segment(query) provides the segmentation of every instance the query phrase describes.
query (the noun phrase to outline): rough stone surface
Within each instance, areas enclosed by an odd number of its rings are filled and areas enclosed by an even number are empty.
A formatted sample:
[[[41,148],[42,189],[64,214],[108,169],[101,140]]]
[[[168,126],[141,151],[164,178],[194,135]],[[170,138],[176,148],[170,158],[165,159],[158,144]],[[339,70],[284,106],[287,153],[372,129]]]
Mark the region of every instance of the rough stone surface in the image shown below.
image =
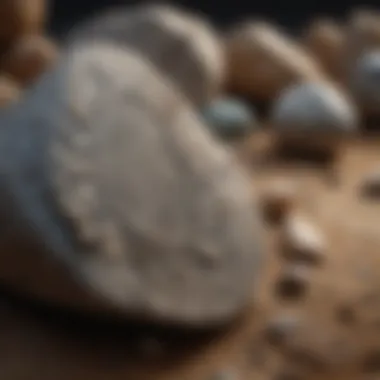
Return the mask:
[[[163,5],[144,5],[135,7],[123,8],[96,17],[75,30],[72,35],[73,40],[87,43],[92,39],[106,39],[132,49],[149,60],[185,94],[189,100],[197,105],[205,105],[219,92],[224,80],[225,71],[224,52],[222,43],[216,31],[208,21],[199,16],[171,6]]]
[[[99,42],[85,48],[76,46],[66,52],[56,69],[44,75],[17,106],[1,115],[0,150],[1,189],[13,214],[3,228],[2,249],[10,254],[2,256],[0,278],[31,294],[65,305],[98,312],[105,310],[156,321],[195,325],[203,325],[227,322],[248,304],[253,283],[259,274],[261,258],[260,225],[248,178],[230,153],[212,138],[188,105],[160,76],[151,65],[117,46]],[[18,248],[23,239],[29,247],[28,252]],[[17,232],[19,239],[11,240]]]
[[[58,57],[58,50],[54,43],[46,37],[34,35],[21,38],[15,42],[7,53],[2,58],[0,64],[1,70],[14,78],[19,83],[24,86],[29,85],[34,81],[54,64]]]
[[[263,22],[249,22],[238,26],[228,34],[226,40],[228,76],[227,80],[228,86],[233,90],[261,101],[270,101],[275,97],[285,88],[293,83],[305,80],[315,80],[323,76],[319,67],[316,63],[300,46],[274,27]]]
[[[208,124],[215,134],[224,137],[235,137],[233,136],[241,137],[247,135],[257,127],[257,122],[256,117],[252,109],[244,102],[236,98],[226,98],[217,99],[204,109],[202,115],[206,124]]]
[[[331,249],[325,265],[313,269],[308,291],[301,302],[291,302],[275,297],[273,290],[283,264],[276,228],[266,228],[263,233],[270,243],[266,251],[267,263],[262,269],[261,289],[255,307],[250,308],[244,318],[240,318],[231,326],[216,334],[199,334],[193,331],[185,334],[169,329],[154,331],[149,327],[139,329],[134,325],[120,327],[113,322],[108,328],[90,325],[89,320],[73,321],[64,314],[58,313],[51,317],[35,313],[22,303],[12,303],[3,298],[0,307],[1,334],[0,347],[1,379],[8,380],[22,379],[35,380],[126,380],[208,380],[225,368],[234,368],[238,380],[373,380],[378,378],[378,354],[380,335],[380,241],[379,224],[380,202],[365,202],[356,196],[358,184],[380,159],[379,138],[371,135],[371,139],[347,140],[346,153],[338,158],[337,167],[341,180],[338,188],[333,188],[321,178],[319,171],[313,167],[285,166],[279,161],[275,167],[261,168],[252,178],[254,188],[285,176],[296,181],[299,189],[297,194],[298,208],[325,230]],[[268,322],[290,314],[301,319],[296,329],[291,328],[284,344],[273,347],[265,338]],[[135,351],[141,347],[136,335],[156,339],[165,346],[165,353],[161,359],[136,358]],[[268,131],[264,130],[248,140],[251,157],[263,151],[256,146],[260,143],[267,146]],[[347,305],[354,310],[354,321],[337,319],[337,309]],[[256,166],[255,160],[247,159],[247,164]]]

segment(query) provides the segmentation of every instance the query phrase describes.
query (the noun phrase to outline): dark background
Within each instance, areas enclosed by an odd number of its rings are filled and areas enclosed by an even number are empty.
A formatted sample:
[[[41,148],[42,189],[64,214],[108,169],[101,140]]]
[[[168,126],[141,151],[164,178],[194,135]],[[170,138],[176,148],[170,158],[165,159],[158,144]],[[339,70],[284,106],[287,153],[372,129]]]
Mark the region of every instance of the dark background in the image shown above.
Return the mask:
[[[276,0],[183,0],[176,2],[172,1],[172,3],[179,3],[191,9],[195,9],[208,15],[217,24],[221,26],[227,25],[250,16],[249,15],[263,17],[272,20],[290,29],[290,31],[299,29],[311,19],[316,16],[329,15],[336,17],[343,17],[353,7],[376,7],[376,3],[380,9],[380,0],[364,3],[359,1],[327,0],[317,0],[315,1],[303,0],[286,1]],[[63,36],[68,29],[78,21],[90,15],[95,12],[113,5],[126,4],[134,4],[139,1],[115,0],[53,0],[52,9],[52,15],[49,30],[57,37]]]

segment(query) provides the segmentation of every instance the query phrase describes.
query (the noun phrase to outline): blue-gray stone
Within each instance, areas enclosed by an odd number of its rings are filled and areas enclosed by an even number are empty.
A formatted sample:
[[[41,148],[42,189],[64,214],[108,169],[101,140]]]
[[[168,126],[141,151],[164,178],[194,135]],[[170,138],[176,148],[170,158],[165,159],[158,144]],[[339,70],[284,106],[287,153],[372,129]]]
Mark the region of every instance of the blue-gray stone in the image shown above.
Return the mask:
[[[257,121],[254,111],[244,102],[235,98],[223,98],[213,101],[208,107],[204,109],[202,114],[206,124],[210,126],[217,135],[229,137],[234,136],[240,136],[245,135],[255,128]]]
[[[63,51],[58,65],[45,75],[28,91],[20,102],[0,113],[0,187],[1,193],[0,228],[0,280],[30,296],[64,307],[106,316],[131,317],[157,322],[204,326],[225,323],[237,315],[252,298],[252,282],[256,282],[260,274],[263,255],[261,240],[263,235],[260,215],[253,199],[250,177],[224,145],[212,138],[199,121],[194,111],[148,62],[124,47],[98,41],[92,44],[73,44]]]
[[[333,86],[327,83],[322,83],[308,82],[291,86],[282,92],[274,104],[272,112],[272,120],[274,127],[278,130],[287,131],[334,132],[351,132],[356,130],[357,126],[357,114],[356,109],[352,103],[337,89]]]

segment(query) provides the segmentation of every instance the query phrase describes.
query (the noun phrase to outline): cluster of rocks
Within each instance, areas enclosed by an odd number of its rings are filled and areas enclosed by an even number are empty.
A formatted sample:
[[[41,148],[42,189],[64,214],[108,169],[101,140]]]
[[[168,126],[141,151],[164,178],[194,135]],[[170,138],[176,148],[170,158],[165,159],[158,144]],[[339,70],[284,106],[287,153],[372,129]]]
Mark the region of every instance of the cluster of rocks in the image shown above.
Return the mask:
[[[297,41],[267,22],[249,21],[221,34],[205,18],[170,6],[152,5],[117,9],[91,18],[70,32],[58,59],[56,46],[42,33],[47,4],[41,0],[30,0],[30,8],[21,7],[21,1],[2,1],[0,11],[14,21],[0,25],[2,47],[0,93],[4,108],[0,113],[1,191],[4,205],[0,265],[0,279],[30,295],[77,310],[120,317],[136,317],[154,321],[201,326],[225,323],[242,311],[252,297],[252,283],[259,281],[264,252],[261,214],[252,190],[249,176],[217,135],[229,138],[244,135],[266,123],[254,109],[255,102],[270,105],[267,122],[282,143],[319,146],[335,151],[338,142],[359,131],[359,121],[369,113],[375,114],[380,99],[376,83],[380,62],[374,41],[380,41],[380,20],[375,13],[358,12],[351,17],[344,28],[332,21],[321,20],[312,24],[302,40]],[[282,240],[284,256],[289,263],[279,281],[279,295],[301,295],[310,265],[322,264],[327,248],[322,234],[296,212],[294,190],[286,182],[268,190],[261,200],[265,216],[283,225]],[[20,87],[29,88],[22,97],[18,96]]]
[[[232,125],[241,135],[245,135],[263,125],[271,127],[282,142],[289,145],[293,149],[299,146],[310,148],[318,146],[330,151],[337,149],[337,142],[358,132],[369,118],[378,120],[379,98],[379,86],[377,76],[380,65],[380,16],[378,12],[370,10],[353,10],[344,22],[326,18],[315,19],[299,36],[290,36],[279,27],[260,20],[247,21],[225,32],[224,38],[227,62],[226,88],[229,97],[214,102],[211,107],[215,115],[206,117],[210,124],[223,136]],[[219,122],[220,116],[215,116],[227,111],[228,100],[234,104],[228,120],[237,113],[236,107],[237,98],[245,100],[234,123]],[[265,104],[268,111],[261,120],[256,117],[256,111],[247,112],[247,100],[252,106]]]

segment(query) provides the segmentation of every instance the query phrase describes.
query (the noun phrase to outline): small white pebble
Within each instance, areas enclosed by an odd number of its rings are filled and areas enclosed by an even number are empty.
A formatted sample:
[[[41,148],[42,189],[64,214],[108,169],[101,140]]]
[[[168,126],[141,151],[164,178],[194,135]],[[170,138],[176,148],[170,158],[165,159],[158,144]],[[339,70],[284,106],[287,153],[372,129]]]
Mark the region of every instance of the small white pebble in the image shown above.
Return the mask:
[[[316,263],[320,263],[322,261],[326,251],[326,244],[325,237],[319,229],[306,218],[300,215],[292,215],[286,220],[283,233],[283,243],[284,255],[291,259],[292,259]]]

